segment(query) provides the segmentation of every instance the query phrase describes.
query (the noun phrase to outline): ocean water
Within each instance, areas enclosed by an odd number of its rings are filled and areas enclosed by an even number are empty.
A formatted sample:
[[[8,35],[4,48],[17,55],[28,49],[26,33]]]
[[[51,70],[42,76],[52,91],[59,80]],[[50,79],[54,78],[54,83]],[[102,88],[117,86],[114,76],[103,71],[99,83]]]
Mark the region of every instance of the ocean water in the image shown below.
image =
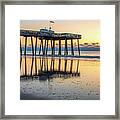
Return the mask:
[[[90,46],[92,47],[86,46],[80,46],[80,51],[84,52],[87,51],[87,52],[92,51],[93,52],[94,50],[94,52],[98,51],[99,52],[100,51],[100,47]],[[44,49],[46,51],[47,49],[48,53],[50,53],[51,50],[52,52],[52,48],[51,47],[45,48],[47,47],[42,48],[38,47],[35,48],[34,45],[33,48],[35,53],[35,49],[36,49],[37,52],[42,51]],[[28,47],[27,45],[26,50],[27,52],[32,53],[32,47],[30,46]],[[78,51],[78,47],[76,46],[73,47],[74,52],[77,52]],[[55,47],[54,50],[56,52],[60,51],[59,50],[59,47]],[[62,46],[61,49],[62,52],[66,51],[65,50],[65,46]],[[70,53],[72,50],[72,48],[68,46],[67,49]],[[25,47],[21,47],[22,51],[24,52],[25,51]]]
[[[20,67],[20,99],[23,100],[99,100],[100,98],[100,59],[96,58],[86,58],[56,57],[35,56],[23,56],[22,58],[21,56]],[[86,56],[100,56],[100,51],[81,51],[81,55]]]

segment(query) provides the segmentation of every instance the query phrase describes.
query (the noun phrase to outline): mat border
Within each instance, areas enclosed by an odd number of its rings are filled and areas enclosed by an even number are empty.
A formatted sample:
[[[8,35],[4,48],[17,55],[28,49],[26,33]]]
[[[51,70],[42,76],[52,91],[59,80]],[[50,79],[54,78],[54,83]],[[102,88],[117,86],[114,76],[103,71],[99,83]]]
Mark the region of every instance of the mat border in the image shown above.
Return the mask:
[[[61,1],[53,0],[47,0],[43,1],[2,1],[1,4],[1,19],[0,21],[1,25],[1,29],[0,52],[0,89],[0,119],[114,119],[119,120],[119,83],[119,49],[119,36],[120,32],[119,31],[120,23],[119,19],[120,9],[120,1],[118,0],[95,0],[91,1],[85,0],[76,0],[78,1],[70,0]],[[49,5],[47,4],[52,5],[79,5],[77,4],[84,5],[115,5],[115,115],[5,115],[5,5]]]

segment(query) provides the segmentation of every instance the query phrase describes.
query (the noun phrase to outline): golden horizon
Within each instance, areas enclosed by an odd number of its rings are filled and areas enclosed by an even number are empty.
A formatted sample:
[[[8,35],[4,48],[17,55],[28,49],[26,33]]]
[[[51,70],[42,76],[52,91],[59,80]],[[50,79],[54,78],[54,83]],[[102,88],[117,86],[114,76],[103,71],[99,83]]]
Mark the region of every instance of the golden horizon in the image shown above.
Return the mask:
[[[52,27],[52,30],[54,30],[56,34],[57,33],[69,33],[78,34],[82,35],[82,38],[80,40],[80,44],[89,43],[89,44],[92,43],[99,43],[100,45],[100,21],[98,20],[55,20],[55,21],[54,25],[52,22],[52,24],[47,20],[21,20],[20,23],[20,29],[32,30],[36,30],[39,31],[41,29],[46,27],[47,28]]]

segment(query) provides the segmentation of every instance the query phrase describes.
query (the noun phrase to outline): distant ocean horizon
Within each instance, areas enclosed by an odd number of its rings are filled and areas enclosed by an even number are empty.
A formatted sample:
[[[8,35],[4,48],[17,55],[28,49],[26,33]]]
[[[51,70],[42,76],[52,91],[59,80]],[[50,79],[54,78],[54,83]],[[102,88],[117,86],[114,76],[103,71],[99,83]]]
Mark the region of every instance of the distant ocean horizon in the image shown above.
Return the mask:
[[[91,59],[98,57],[96,58],[100,58],[100,47],[80,47],[80,55],[82,58],[82,55],[84,59],[84,57],[87,58],[93,58]],[[32,55],[32,47],[26,47],[26,53],[28,55]],[[75,56],[79,56],[78,48],[76,47],[74,47],[73,50],[74,50],[74,54]],[[48,55],[52,54],[52,50],[53,49],[49,48],[47,50],[47,55]],[[38,46],[36,49],[36,55],[39,55],[40,48]],[[59,48],[57,47],[55,47],[55,55],[58,55]],[[66,48],[62,47],[61,48],[61,55],[64,56],[64,52],[65,50],[64,49]],[[71,51],[72,51],[70,46],[69,48],[68,46],[68,56],[71,55]],[[25,49],[23,46],[22,48],[22,54],[24,54],[24,49]],[[34,48],[34,55],[35,53],[35,46]],[[43,49],[46,51],[46,48]],[[41,50],[40,54],[43,55],[41,54],[42,52]]]
[[[80,47],[80,51],[100,51],[100,47]],[[32,51],[32,47],[26,47],[27,52],[28,51]],[[46,49],[49,51],[51,51],[53,49],[49,47],[47,48],[46,47],[44,48],[42,48],[46,50]],[[78,51],[78,47],[73,47],[74,52],[75,51]],[[71,47],[67,47],[67,50],[70,51],[72,50]],[[39,51],[40,49],[40,47],[36,47],[36,51]],[[55,47],[54,50],[57,51],[60,49],[57,47]],[[64,51],[65,49],[65,47],[61,47],[61,51]],[[25,49],[25,47],[22,47],[22,51],[26,50]],[[35,50],[35,47],[34,48]],[[42,50],[42,49],[41,48],[41,50]]]

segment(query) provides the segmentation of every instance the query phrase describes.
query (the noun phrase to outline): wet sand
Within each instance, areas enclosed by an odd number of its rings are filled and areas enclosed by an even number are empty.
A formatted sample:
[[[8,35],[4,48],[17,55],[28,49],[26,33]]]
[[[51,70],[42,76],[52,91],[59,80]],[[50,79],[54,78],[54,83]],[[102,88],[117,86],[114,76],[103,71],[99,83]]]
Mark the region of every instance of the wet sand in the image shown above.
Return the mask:
[[[74,59],[60,58],[53,58],[55,59],[49,58],[45,58],[37,57],[35,61],[35,57],[34,60],[31,57],[27,57],[26,59],[27,63],[27,73],[28,77],[21,77],[20,84],[20,99],[23,100],[99,100],[100,98],[100,61],[99,59],[95,60],[91,59],[82,59],[78,58]],[[24,76],[25,70],[24,66],[25,60],[25,58],[22,58],[21,69],[21,76]],[[31,72],[31,68],[32,62],[33,60],[32,75],[30,74]],[[36,68],[37,65],[37,70]]]

